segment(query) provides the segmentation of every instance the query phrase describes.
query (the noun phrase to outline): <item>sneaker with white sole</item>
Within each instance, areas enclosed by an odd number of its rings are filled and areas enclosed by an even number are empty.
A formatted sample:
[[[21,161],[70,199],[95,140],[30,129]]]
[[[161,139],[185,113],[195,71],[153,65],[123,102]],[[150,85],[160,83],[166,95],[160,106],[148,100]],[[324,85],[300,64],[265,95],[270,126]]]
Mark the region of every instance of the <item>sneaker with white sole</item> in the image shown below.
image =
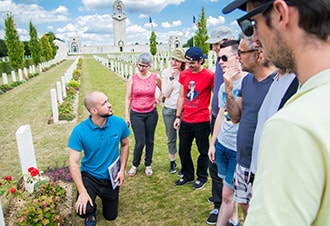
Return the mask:
[[[205,186],[206,182],[203,182],[199,180],[196,180],[193,186],[193,189],[197,190],[201,189]]]
[[[226,226],[240,226],[240,221],[238,220],[239,221],[235,223],[231,220],[230,219]]]
[[[207,220],[207,224],[212,225],[216,225],[218,216],[219,210],[218,208],[214,208],[210,213],[210,214]]]
[[[175,182],[175,186],[181,186],[187,183],[190,183],[194,180],[186,180],[183,178],[180,179]]]

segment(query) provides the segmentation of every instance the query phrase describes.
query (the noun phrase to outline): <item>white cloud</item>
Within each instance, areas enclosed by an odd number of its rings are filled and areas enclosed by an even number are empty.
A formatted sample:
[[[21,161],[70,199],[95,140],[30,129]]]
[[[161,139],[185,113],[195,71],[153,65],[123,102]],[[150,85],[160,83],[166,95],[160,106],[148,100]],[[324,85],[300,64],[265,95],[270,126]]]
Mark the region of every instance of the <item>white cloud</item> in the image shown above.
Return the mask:
[[[224,24],[225,22],[225,18],[222,16],[218,16],[217,18],[215,17],[209,16],[207,19],[207,27],[211,27]]]
[[[84,5],[86,9],[99,9],[108,7],[108,8],[110,7],[111,9],[113,1],[111,0],[82,0],[82,2]]]
[[[145,14],[141,14],[137,17],[139,18],[143,18],[142,19],[150,17],[149,16]]]
[[[153,21],[152,22],[151,24],[149,23],[149,22],[144,24],[144,27],[149,28],[151,28],[151,25],[152,25],[153,28],[155,28],[159,25]]]
[[[170,28],[171,26],[171,24],[167,22],[163,22],[162,21],[161,26],[165,28]]]
[[[161,25],[163,28],[168,28],[166,29],[171,28],[173,28],[181,25],[183,23],[179,20],[175,21],[173,21],[171,25],[169,22],[162,22]]]
[[[68,14],[68,9],[67,8],[63,6],[59,6],[58,8],[54,10],[54,13],[59,14]]]
[[[31,20],[34,25],[38,24],[56,22],[63,22],[68,21],[68,10],[66,7],[62,6],[50,11],[47,11],[43,8],[35,4],[16,4],[9,0],[0,0],[0,14],[1,18],[6,18],[7,13],[10,12],[12,13],[16,26],[26,26]],[[2,20],[0,23],[3,23]]]
[[[66,40],[71,37],[79,37],[84,44],[89,45],[93,42],[94,44],[103,45],[112,45],[112,37],[113,30],[112,32],[113,23],[111,15],[107,14],[101,15],[95,14],[93,15],[81,16],[77,18],[72,22],[68,24],[62,28],[58,28],[56,31],[56,35],[62,39]]]
[[[125,11],[136,12],[141,12],[145,14],[153,13],[157,13],[164,9],[166,6],[171,5],[178,5],[185,1],[186,0],[156,0],[158,1],[152,0],[123,0],[124,8],[125,6]],[[108,8],[112,8],[112,6],[113,0],[82,0],[82,2],[87,9],[97,9]]]
[[[181,25],[182,24],[181,20],[176,20],[178,21],[173,21],[173,27],[176,27]]]

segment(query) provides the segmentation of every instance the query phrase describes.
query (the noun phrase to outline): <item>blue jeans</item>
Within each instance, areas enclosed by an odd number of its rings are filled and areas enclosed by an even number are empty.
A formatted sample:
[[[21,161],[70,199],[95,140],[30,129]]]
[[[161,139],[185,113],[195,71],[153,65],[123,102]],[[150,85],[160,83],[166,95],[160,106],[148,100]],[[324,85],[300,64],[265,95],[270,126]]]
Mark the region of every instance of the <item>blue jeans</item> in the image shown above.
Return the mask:
[[[134,153],[133,158],[133,164],[136,168],[139,166],[141,159],[142,153],[144,146],[146,147],[145,162],[144,161],[145,166],[151,166],[154,148],[154,141],[155,131],[158,120],[158,113],[156,108],[150,112],[146,113],[139,113],[131,110],[130,114],[130,118],[133,131],[135,139]]]
[[[194,180],[194,165],[192,159],[191,152],[191,148],[193,140],[196,139],[196,142],[199,153],[199,156],[197,162],[197,168],[196,173],[198,178],[197,179],[204,183],[207,181],[208,176],[208,172],[207,172],[209,164],[208,152],[209,146],[210,122],[194,123],[188,123],[181,121],[179,132],[179,154],[182,168],[181,171],[185,180]]]
[[[87,191],[93,202],[93,206],[90,205],[88,201],[86,209],[86,214],[77,214],[80,218],[85,218],[91,215],[95,215],[97,207],[95,200],[98,195],[102,201],[103,211],[103,215],[106,220],[113,220],[117,218],[118,212],[119,190],[118,185],[114,191],[113,189],[110,180],[97,179],[91,175],[86,172],[82,172],[82,179],[85,187]]]
[[[165,128],[167,139],[168,152],[171,154],[175,154],[177,151],[177,131],[174,127],[173,125],[176,118],[176,109],[166,108],[168,107],[163,107],[162,112]]]

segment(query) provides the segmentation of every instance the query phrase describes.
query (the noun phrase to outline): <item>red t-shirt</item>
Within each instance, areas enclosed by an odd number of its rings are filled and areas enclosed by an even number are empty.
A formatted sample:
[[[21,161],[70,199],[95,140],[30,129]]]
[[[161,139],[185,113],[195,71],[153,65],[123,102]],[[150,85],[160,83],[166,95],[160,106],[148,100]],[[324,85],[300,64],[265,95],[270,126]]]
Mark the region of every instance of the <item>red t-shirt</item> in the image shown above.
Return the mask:
[[[210,120],[210,112],[209,108],[211,95],[214,85],[214,73],[205,68],[203,68],[200,72],[196,74],[192,73],[189,69],[184,70],[180,75],[179,82],[183,85],[184,89],[184,101],[183,108],[182,121],[190,123],[209,122]]]

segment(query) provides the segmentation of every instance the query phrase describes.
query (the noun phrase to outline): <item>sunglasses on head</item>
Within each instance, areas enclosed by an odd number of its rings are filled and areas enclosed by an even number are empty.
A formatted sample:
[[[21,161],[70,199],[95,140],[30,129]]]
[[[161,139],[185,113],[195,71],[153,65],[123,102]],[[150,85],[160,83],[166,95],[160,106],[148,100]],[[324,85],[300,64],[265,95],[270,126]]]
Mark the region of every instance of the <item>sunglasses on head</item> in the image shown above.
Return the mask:
[[[248,36],[252,36],[254,32],[255,22],[251,17],[264,12],[273,6],[274,1],[268,1],[264,3],[256,7],[256,8],[249,12],[244,16],[238,19],[237,20],[238,23],[243,33]],[[294,5],[289,1],[284,1],[290,6]]]

